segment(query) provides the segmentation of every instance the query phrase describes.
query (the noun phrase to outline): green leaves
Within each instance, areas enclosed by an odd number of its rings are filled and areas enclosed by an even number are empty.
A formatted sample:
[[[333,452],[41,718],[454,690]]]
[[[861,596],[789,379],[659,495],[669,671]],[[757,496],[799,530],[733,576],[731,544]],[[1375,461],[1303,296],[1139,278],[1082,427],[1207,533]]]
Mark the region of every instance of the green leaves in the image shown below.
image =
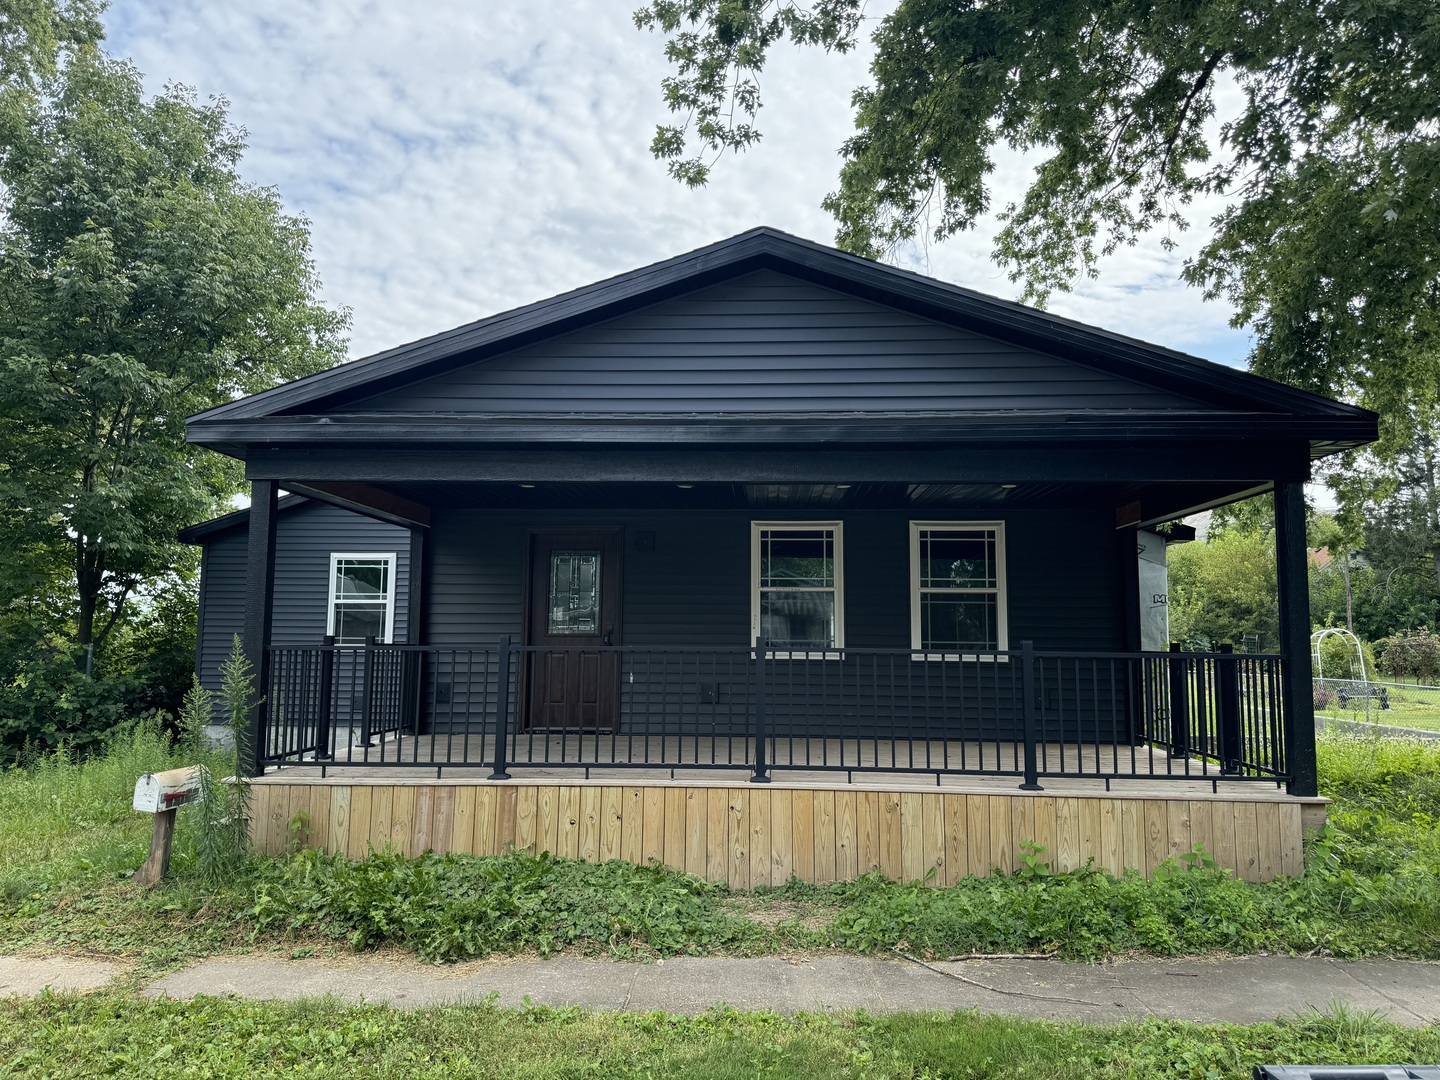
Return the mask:
[[[36,81],[35,92],[7,112],[0,136],[0,182],[7,194],[0,241],[0,474],[0,546],[50,553],[34,563],[67,567],[71,583],[47,582],[48,591],[72,595],[68,632],[80,645],[102,641],[121,619],[127,599],[182,560],[175,530],[211,514],[239,488],[239,471],[185,445],[185,416],[341,361],[346,314],[320,305],[305,220],[285,213],[275,192],[245,184],[237,173],[244,140],[227,122],[223,100],[200,105],[189,90],[173,86],[157,99],[146,98],[139,72],[92,49],[80,49],[59,71]],[[7,623],[0,636],[21,632]]]
[[[801,44],[816,44],[842,52],[852,48],[860,17],[860,0],[818,0],[807,10],[788,0],[655,0],[633,14],[637,27],[667,34],[665,54],[677,73],[662,82],[662,94],[668,111],[685,116],[681,125],[659,125],[650,149],[657,159],[667,161],[671,176],[691,187],[704,185],[715,161],[726,151],[747,149],[762,137],[753,123],[761,105],[757,74],[764,66],[770,46],[787,38]],[[692,139],[701,149],[693,157],[684,156]]]

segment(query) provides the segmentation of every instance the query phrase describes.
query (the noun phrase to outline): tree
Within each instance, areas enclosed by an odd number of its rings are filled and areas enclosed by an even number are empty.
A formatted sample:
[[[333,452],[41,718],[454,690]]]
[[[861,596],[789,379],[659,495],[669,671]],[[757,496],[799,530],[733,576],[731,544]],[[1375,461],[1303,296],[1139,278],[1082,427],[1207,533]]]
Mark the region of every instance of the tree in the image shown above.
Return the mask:
[[[277,192],[244,184],[237,172],[244,138],[227,123],[224,101],[201,104],[182,86],[147,100],[138,71],[89,47],[78,47],[57,70],[41,77],[24,107],[0,111],[0,180],[4,196],[0,243],[0,543],[7,552],[26,552],[37,576],[59,563],[67,568],[72,639],[82,646],[101,642],[118,623],[129,597],[175,565],[177,528],[209,514],[241,481],[233,463],[185,445],[184,420],[189,414],[339,362],[347,315],[319,304],[305,220],[284,213]]]
[[[855,91],[856,133],[845,143],[838,189],[826,199],[842,248],[878,258],[928,227],[937,240],[971,227],[988,208],[995,145],[1046,153],[1023,199],[1002,209],[995,255],[1036,302],[1082,273],[1095,274],[1100,257],[1152,230],[1186,228],[1185,205],[1199,194],[1223,194],[1230,202],[1184,275],[1211,295],[1227,295],[1256,336],[1254,370],[1316,392],[1355,397],[1382,413],[1382,450],[1392,453],[1412,440],[1415,409],[1434,408],[1440,379],[1440,110],[1433,77],[1440,68],[1440,23],[1431,0],[1075,0],[901,0],[874,32],[873,85]],[[652,149],[684,183],[703,184],[716,155],[755,143],[760,73],[771,47],[784,40],[844,51],[857,41],[862,0],[818,0],[806,10],[789,0],[652,0],[636,14],[637,25],[664,32],[674,73],[663,85],[667,106],[687,119],[659,128]]]
[[[1278,590],[1273,538],[1261,532],[1227,529],[1198,542],[1171,546],[1169,586],[1171,633],[1175,639],[1192,646],[1213,647],[1223,643],[1241,644],[1247,635],[1258,636],[1261,649],[1275,648],[1279,639]]]
[[[99,16],[105,5],[101,0],[0,0],[0,101],[9,93],[34,91],[39,79],[55,72],[59,56],[68,50],[96,44],[103,36]]]

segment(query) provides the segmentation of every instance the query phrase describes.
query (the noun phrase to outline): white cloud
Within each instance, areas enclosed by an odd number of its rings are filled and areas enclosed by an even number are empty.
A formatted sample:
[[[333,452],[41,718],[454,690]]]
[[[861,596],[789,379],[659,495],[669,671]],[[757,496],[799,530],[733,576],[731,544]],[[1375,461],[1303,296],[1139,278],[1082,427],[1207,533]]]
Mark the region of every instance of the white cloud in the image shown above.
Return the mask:
[[[231,100],[232,119],[251,133],[244,176],[279,189],[289,207],[308,216],[327,300],[353,308],[352,354],[362,355],[677,254],[762,223],[828,243],[834,226],[818,204],[835,183],[839,146],[851,129],[850,90],[866,81],[867,49],[845,56],[777,50],[764,76],[763,142],[746,155],[724,161],[707,188],[692,192],[672,182],[647,150],[655,123],[665,120],[658,87],[666,71],[660,37],[636,31],[629,14],[637,0],[602,5],[543,0],[509,6],[438,0],[421,5],[331,0],[251,0],[235,4],[186,4],[173,0],[116,0],[107,15],[110,51],[133,59],[155,89],[174,80]],[[1246,352],[1245,335],[1227,328],[1229,310],[1178,282],[1179,267],[1196,240],[1192,232],[1177,253],[1164,253],[1155,240],[1108,259],[1101,277],[1051,301],[1056,313],[1235,364]],[[989,260],[989,235],[983,230],[928,249],[917,270],[1011,298],[1019,292]],[[992,204],[1000,207],[1024,189],[1024,162],[1007,158]]]

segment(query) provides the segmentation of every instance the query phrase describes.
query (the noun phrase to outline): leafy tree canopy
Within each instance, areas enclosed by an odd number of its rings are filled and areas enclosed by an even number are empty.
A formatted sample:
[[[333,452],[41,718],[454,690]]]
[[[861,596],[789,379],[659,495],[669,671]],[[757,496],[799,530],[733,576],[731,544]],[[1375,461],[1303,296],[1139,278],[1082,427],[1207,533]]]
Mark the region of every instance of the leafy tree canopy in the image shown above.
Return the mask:
[[[89,47],[79,47],[56,70],[41,74],[25,107],[0,111],[0,530],[4,550],[25,553],[24,568],[41,577],[54,565],[67,567],[74,639],[82,645],[105,638],[129,596],[176,564],[175,529],[207,515],[240,484],[237,472],[216,455],[195,453],[183,441],[186,415],[339,362],[347,315],[320,305],[305,220],[284,213],[277,192],[244,183],[237,172],[244,138],[227,123],[224,101],[201,104],[181,86],[147,99],[138,71]]]
[[[54,74],[60,54],[68,50],[98,42],[103,33],[99,18],[106,5],[102,0],[0,0],[0,93],[35,90],[39,78]]]
[[[1212,296],[1226,296],[1255,332],[1254,370],[1309,390],[1354,398],[1383,413],[1383,450],[1394,451],[1412,442],[1416,412],[1433,411],[1440,386],[1440,73],[1440,13],[1430,0],[1100,0],[901,0],[874,32],[873,84],[855,91],[856,132],[844,145],[838,189],[826,198],[843,248],[876,258],[927,229],[939,240],[971,227],[990,207],[993,150],[1000,144],[1045,155],[1021,201],[1002,207],[995,255],[1034,302],[1096,270],[1099,258],[1151,231],[1186,228],[1186,204],[1201,194],[1222,194],[1229,202],[1185,276]],[[664,83],[665,102],[684,121],[660,127],[651,149],[682,182],[701,184],[718,154],[756,142],[760,72],[773,45],[785,41],[843,51],[856,44],[863,0],[816,0],[806,9],[789,0],[651,0],[635,15],[638,26],[664,32],[673,73]]]

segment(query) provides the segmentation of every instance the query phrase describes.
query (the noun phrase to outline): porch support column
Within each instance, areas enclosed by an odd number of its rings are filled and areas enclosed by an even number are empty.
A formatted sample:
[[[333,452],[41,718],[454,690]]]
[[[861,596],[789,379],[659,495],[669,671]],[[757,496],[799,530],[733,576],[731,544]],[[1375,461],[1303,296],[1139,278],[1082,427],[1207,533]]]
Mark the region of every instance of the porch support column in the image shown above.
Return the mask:
[[[242,647],[254,673],[253,703],[250,707],[243,744],[240,749],[239,769],[245,776],[260,775],[261,740],[267,707],[266,698],[269,692],[269,652],[273,606],[278,484],[273,480],[252,480],[249,514],[245,611]]]
[[[1274,493],[1280,636],[1282,663],[1281,691],[1286,758],[1292,777],[1287,789],[1291,795],[1312,796],[1317,794],[1316,740],[1311,659],[1309,646],[1310,626],[1305,506],[1302,480],[1276,481]]]
[[[410,530],[408,588],[406,611],[408,644],[418,645],[424,643],[423,620],[425,616],[426,558],[428,530],[414,525]]]

